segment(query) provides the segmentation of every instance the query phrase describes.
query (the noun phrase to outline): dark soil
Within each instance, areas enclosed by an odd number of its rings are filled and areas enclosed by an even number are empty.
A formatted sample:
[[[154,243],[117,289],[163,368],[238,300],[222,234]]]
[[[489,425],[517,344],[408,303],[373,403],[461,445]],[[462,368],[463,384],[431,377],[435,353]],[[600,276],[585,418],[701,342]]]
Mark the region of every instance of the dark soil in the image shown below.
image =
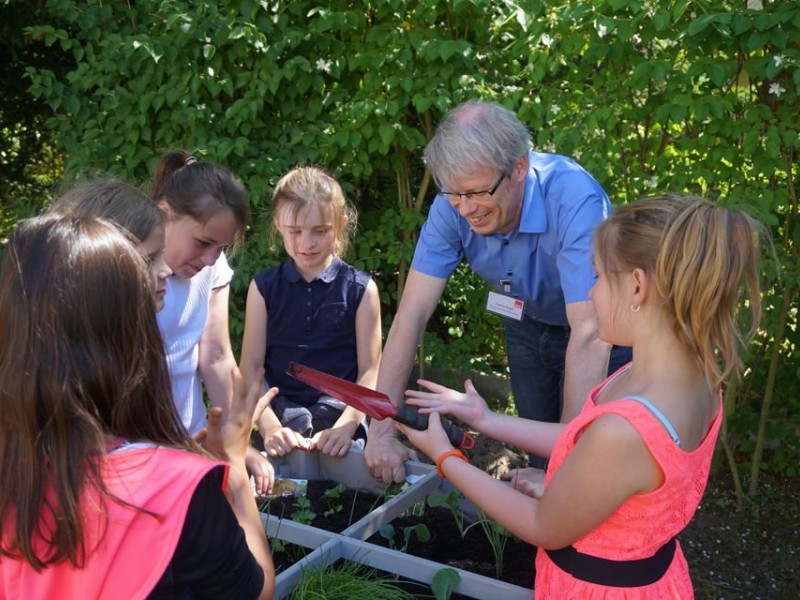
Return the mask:
[[[702,503],[690,525],[679,537],[689,564],[697,600],[788,600],[800,597],[800,578],[796,564],[800,553],[800,482],[796,479],[780,479],[764,476],[759,495],[755,500],[747,500],[742,509],[737,510],[734,491],[727,473],[722,472],[711,477]],[[431,539],[423,542],[412,537],[406,546],[406,552],[454,567],[492,577],[496,576],[493,548],[479,525],[472,527],[463,538],[450,511],[445,508],[426,506],[394,520],[395,536],[391,542],[378,533],[367,541],[377,545],[399,549],[404,546],[403,530],[421,523],[431,532]],[[383,501],[370,493],[347,490],[332,502],[317,499],[325,490],[335,486],[334,482],[310,482],[307,496],[316,515],[311,524],[330,531],[342,531]],[[525,587],[532,587],[534,548],[511,536],[506,542],[501,580]],[[494,474],[525,464],[523,455],[502,447],[487,448],[479,438],[470,458]],[[288,518],[299,509],[294,498],[284,498],[271,501],[268,512]],[[284,552],[275,552],[276,571],[285,570],[297,557],[297,549],[290,549],[289,556]],[[334,506],[341,507],[337,512],[323,515]]]

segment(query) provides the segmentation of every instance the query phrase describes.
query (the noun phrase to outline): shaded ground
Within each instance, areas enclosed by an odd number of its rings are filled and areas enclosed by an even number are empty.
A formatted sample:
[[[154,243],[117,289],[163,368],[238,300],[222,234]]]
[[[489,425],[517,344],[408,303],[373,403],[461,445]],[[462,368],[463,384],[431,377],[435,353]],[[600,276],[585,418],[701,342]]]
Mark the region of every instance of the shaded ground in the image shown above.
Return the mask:
[[[800,597],[800,572],[796,566],[800,555],[800,481],[796,478],[779,480],[762,475],[759,497],[752,501],[748,501],[742,510],[736,510],[735,495],[727,473],[722,473],[711,478],[702,502],[694,519],[680,537],[689,564],[697,600],[794,600]]]

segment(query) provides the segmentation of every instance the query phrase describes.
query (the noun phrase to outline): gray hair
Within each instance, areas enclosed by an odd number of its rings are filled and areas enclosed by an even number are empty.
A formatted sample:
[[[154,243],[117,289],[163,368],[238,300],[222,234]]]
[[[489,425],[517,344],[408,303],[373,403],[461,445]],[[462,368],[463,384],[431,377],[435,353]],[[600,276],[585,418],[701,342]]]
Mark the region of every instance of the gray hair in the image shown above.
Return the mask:
[[[483,168],[490,168],[502,174],[509,174],[517,160],[531,149],[530,132],[514,113],[499,104],[472,100],[459,105],[450,111],[439,124],[433,137],[424,150],[424,159],[437,185],[447,185],[455,179]]]

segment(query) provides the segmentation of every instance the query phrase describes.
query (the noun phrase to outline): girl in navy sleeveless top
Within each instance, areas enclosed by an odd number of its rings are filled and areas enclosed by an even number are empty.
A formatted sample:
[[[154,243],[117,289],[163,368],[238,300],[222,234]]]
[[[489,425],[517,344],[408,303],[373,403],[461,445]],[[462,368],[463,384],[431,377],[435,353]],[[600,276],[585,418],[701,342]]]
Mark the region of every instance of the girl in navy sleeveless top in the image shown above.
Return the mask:
[[[289,257],[282,264],[259,272],[250,284],[247,300],[245,326],[240,367],[247,383],[253,380],[260,366],[265,368],[265,385],[279,387],[279,395],[264,412],[258,423],[266,452],[271,456],[282,456],[295,448],[315,449],[332,456],[345,456],[355,439],[365,439],[364,415],[336,399],[326,396],[286,374],[290,361],[294,361],[372,388],[376,383],[381,347],[380,303],[377,286],[368,274],[345,263],[342,259],[356,225],[356,213],[348,204],[338,182],[321,168],[306,166],[292,169],[279,180],[272,198],[272,234],[280,237]]]

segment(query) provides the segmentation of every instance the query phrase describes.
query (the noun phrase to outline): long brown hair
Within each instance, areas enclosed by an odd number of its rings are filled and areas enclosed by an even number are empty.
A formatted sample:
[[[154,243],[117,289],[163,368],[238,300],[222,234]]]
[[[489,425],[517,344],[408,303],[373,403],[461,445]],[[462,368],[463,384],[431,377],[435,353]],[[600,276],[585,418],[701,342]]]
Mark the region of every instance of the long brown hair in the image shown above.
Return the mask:
[[[86,485],[97,489],[100,499],[109,495],[100,477],[100,462],[109,436],[148,441],[175,447],[196,448],[183,427],[173,403],[163,344],[155,319],[155,306],[143,260],[122,232],[107,221],[88,218],[71,218],[53,214],[21,221],[9,238],[0,269],[0,510],[3,527],[0,555],[24,559],[37,569],[64,560],[80,568],[91,549],[85,547],[82,522]],[[42,531],[43,514],[55,524],[53,531]],[[44,542],[47,552],[38,556],[36,541]],[[46,498],[57,498],[57,506]]]
[[[760,319],[761,309],[758,262],[758,235],[763,229],[756,221],[743,212],[693,196],[663,195],[646,198],[623,206],[596,228],[595,237],[597,259],[606,273],[616,274],[640,268],[655,278],[657,295],[676,335],[696,357],[710,386],[715,389],[730,376],[741,374],[740,346],[754,333]]]

